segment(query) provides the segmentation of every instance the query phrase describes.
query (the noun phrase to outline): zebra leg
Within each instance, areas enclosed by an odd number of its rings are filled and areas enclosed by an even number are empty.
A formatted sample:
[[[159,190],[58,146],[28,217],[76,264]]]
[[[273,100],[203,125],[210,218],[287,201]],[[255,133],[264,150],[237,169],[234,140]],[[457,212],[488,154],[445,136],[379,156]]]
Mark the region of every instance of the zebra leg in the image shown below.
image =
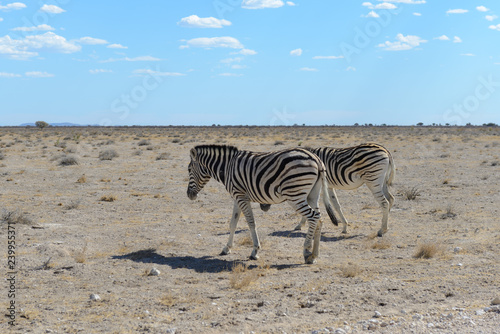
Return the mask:
[[[294,230],[298,231],[302,229],[303,225],[304,226],[307,219],[304,217],[302,217],[300,222],[295,226]]]
[[[377,234],[378,237],[382,237],[386,233],[388,229],[388,216],[391,206],[391,200],[393,203],[394,199],[393,196],[390,194],[389,200],[386,196],[386,191],[384,191],[384,187],[383,183],[379,183],[374,185],[368,182],[367,185],[371,191],[373,195],[379,204],[382,210],[383,214],[381,227]]]
[[[256,226],[252,210],[249,201],[245,199],[243,200],[239,199],[238,202],[240,210],[243,212],[247,221],[251,235],[253,243],[253,250],[249,258],[252,260],[256,260],[259,258],[257,253],[261,247],[260,243],[256,229]]]
[[[237,202],[238,201],[234,201],[234,204],[233,211],[230,223],[230,234],[229,239],[227,244],[223,249],[220,255],[226,255],[230,253],[233,245],[234,236],[236,227],[240,216],[241,215],[241,211]]]
[[[334,189],[329,187],[328,189],[328,193],[333,205],[335,209],[339,215],[339,218],[343,225],[343,228],[342,233],[347,233],[347,227],[348,223],[343,213],[339,202],[338,201],[336,193]]]

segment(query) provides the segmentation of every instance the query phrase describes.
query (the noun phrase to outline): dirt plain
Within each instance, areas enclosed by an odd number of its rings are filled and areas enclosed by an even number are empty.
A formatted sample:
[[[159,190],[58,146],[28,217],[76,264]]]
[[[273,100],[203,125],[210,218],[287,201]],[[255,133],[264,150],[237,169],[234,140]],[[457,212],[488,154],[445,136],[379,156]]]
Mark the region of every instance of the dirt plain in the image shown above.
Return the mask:
[[[2,278],[0,332],[33,333],[295,333],[499,333],[500,327],[500,272],[500,127],[217,127],[196,128],[187,127],[55,128],[0,128],[0,187]],[[269,151],[298,146],[350,147],[365,142],[379,142],[393,153],[397,173],[391,189],[397,199],[389,217],[389,231],[381,238],[376,237],[382,214],[367,187],[337,193],[349,225],[347,235],[324,218],[319,260],[313,265],[305,265],[301,254],[305,233],[292,230],[299,218],[287,204],[274,205],[266,214],[253,206],[262,246],[259,261],[247,260],[252,248],[245,219],[240,219],[232,254],[218,256],[227,241],[232,200],[221,184],[212,180],[194,202],[186,197],[189,149],[198,144],[230,144],[246,150]],[[7,255],[8,221],[15,227],[15,298],[8,298]],[[15,326],[10,326],[7,308],[15,300]],[[427,251],[428,258],[418,256],[419,251]]]

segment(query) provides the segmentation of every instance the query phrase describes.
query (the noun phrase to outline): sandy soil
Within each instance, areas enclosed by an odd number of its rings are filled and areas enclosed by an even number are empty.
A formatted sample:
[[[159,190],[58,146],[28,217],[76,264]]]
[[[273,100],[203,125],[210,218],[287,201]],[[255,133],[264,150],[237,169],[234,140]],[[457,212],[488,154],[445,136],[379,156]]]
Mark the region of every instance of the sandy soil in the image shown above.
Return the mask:
[[[0,179],[2,280],[0,304],[5,315],[10,302],[15,301],[15,327],[9,326],[10,317],[1,317],[0,332],[30,333],[356,333],[494,333],[500,330],[500,299],[500,129],[493,127],[322,127],[90,128],[0,128]],[[304,232],[292,231],[299,218],[287,204],[275,205],[266,214],[254,206],[257,226],[263,245],[258,262],[247,260],[252,248],[244,217],[240,221],[232,254],[218,256],[227,241],[232,202],[222,185],[211,180],[195,202],[186,197],[189,148],[202,143],[232,144],[247,150],[270,151],[299,145],[345,147],[365,142],[378,142],[393,152],[397,174],[391,190],[397,199],[389,217],[389,231],[382,239],[375,236],[380,226],[381,212],[366,186],[353,191],[337,191],[349,224],[347,236],[325,218],[319,259],[315,265],[304,265],[302,254]],[[9,220],[15,228],[15,268],[7,268]],[[7,273],[15,269],[15,298],[7,298],[11,285]],[[417,258],[418,251],[427,251],[430,258]],[[62,165],[76,160],[77,165]],[[100,297],[92,301],[92,293]]]

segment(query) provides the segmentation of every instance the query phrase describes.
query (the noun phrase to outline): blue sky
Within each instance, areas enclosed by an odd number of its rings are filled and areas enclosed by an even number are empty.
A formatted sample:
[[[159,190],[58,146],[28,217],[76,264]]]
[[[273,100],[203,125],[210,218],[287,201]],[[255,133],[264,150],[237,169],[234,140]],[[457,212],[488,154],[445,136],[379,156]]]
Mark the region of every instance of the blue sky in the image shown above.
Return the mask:
[[[52,0],[48,1],[0,1],[0,125],[13,125],[38,121],[109,125],[290,125],[297,124],[318,125],[385,124],[467,124],[500,123],[500,2],[465,0],[444,1],[428,0],[345,1],[311,0],[282,1],[278,0],[101,1]]]

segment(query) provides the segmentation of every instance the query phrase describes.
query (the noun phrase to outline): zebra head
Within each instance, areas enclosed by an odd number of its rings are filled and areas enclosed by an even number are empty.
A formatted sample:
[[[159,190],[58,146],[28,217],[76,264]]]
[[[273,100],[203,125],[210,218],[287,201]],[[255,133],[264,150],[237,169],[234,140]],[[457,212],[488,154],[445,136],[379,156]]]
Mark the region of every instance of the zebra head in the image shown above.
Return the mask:
[[[198,156],[196,148],[192,148],[190,152],[191,160],[188,166],[189,178],[188,188],[187,191],[187,195],[191,200],[195,200],[197,197],[197,195],[209,180],[211,176],[205,167],[203,167],[197,159]]]

